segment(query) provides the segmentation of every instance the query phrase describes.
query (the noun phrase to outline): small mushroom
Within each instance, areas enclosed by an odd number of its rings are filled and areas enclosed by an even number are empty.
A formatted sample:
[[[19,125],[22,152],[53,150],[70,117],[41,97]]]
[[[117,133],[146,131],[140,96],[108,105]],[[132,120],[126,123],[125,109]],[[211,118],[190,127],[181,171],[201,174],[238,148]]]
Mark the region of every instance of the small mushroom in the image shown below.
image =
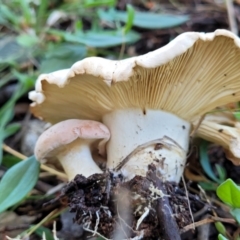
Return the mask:
[[[41,161],[46,160],[54,161],[59,160],[63,167],[69,179],[72,180],[77,174],[81,174],[86,177],[88,177],[95,173],[102,173],[102,171],[93,160],[91,152],[91,147],[94,143],[99,142],[99,153],[104,155],[105,149],[105,144],[108,140],[110,136],[109,130],[106,126],[101,123],[95,121],[70,119],[58,123],[54,125],[45,131],[39,138],[36,144],[35,149],[35,155],[37,159]]]
[[[182,34],[165,46],[157,50],[144,55],[123,60],[116,61],[95,57],[86,58],[76,63],[69,69],[62,70],[48,74],[41,75],[37,80],[35,91],[30,92],[29,97],[33,102],[31,106],[32,111],[35,115],[49,122],[54,123],[72,118],[94,120],[103,122],[109,129],[111,133],[111,138],[107,144],[107,165],[112,170],[121,165],[121,171],[126,179],[130,179],[136,175],[145,176],[149,164],[155,164],[163,180],[179,182],[182,175],[188,150],[191,122],[215,108],[240,99],[240,39],[228,30],[218,30],[212,33],[187,32]]]

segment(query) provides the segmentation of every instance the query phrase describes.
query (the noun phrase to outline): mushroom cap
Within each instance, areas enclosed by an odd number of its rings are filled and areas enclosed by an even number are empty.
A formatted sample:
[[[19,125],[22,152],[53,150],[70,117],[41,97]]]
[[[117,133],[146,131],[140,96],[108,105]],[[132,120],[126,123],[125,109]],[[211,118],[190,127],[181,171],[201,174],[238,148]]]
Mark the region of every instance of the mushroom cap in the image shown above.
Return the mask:
[[[47,74],[41,74],[37,80],[35,91],[29,92],[29,97],[33,102],[31,106],[32,112],[37,116],[49,122],[54,123],[72,118],[102,121],[102,116],[116,109],[132,108],[149,109],[158,109],[170,112],[188,121],[192,120],[217,107],[240,99],[240,39],[228,30],[217,30],[212,33],[187,32],[180,35],[165,46],[159,49],[141,56],[117,61],[94,57],[87,58],[77,62],[70,68]]]
[[[228,111],[230,110],[223,110],[225,109],[218,111],[217,109],[216,112],[208,114],[204,117],[204,121],[205,120],[216,123],[221,124],[228,126],[234,126],[238,123],[235,117],[234,116],[233,112]]]
[[[225,110],[227,111],[217,112],[206,115],[204,119],[198,127],[199,120],[192,123],[194,127],[197,131],[196,134],[200,137],[213,143],[216,143],[222,146],[224,149],[226,157],[236,165],[240,165],[240,124],[237,120],[232,112]]]
[[[73,142],[78,139],[83,139],[89,142],[90,145],[92,141],[103,139],[102,142],[106,143],[110,137],[110,132],[106,126],[99,122],[88,120],[84,120],[70,119],[56,124],[45,131],[39,138],[36,144],[34,152],[37,159],[41,160],[44,159],[50,159],[53,161],[56,157],[56,155],[67,147],[67,145]],[[105,149],[104,148],[105,144],[101,143],[99,151],[103,154]]]
[[[225,150],[226,155],[230,161],[231,160],[235,165],[240,165],[240,129],[236,127],[231,126],[227,126],[223,124],[218,123],[204,119],[200,125],[197,129],[197,136],[198,136],[213,143],[215,143],[221,145]],[[197,124],[195,123],[194,123],[196,128]]]
[[[239,166],[240,164],[240,157],[235,156],[229,149],[224,149],[225,153],[227,159],[231,161],[234,165]]]

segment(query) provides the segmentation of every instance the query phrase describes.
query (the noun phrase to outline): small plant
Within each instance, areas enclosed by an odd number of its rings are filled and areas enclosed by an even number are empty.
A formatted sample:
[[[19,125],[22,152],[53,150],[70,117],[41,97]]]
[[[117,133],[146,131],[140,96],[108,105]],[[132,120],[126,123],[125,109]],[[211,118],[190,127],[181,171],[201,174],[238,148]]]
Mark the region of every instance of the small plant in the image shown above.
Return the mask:
[[[239,226],[240,226],[240,187],[231,179],[227,179],[227,180],[220,184],[216,191],[217,195],[221,200],[223,202],[231,208],[230,212],[231,214],[234,218]],[[222,233],[218,235],[218,239],[221,240],[229,239],[227,238],[227,236],[231,236],[230,235],[227,231],[223,225],[223,228],[219,231]],[[233,235],[235,236],[230,239],[238,240],[240,239],[240,235],[239,234],[235,234]],[[218,226],[217,229],[219,230]]]

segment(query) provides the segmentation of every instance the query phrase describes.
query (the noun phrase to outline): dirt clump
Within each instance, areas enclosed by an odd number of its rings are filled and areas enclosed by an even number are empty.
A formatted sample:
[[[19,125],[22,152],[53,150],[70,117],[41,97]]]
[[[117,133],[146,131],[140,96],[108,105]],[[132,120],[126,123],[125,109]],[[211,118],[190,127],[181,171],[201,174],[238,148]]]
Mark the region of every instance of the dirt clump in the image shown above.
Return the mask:
[[[60,196],[55,200],[67,200],[70,211],[75,213],[74,221],[83,226],[84,230],[97,235],[101,235],[107,238],[116,239],[158,239],[160,235],[165,237],[165,239],[173,237],[180,240],[180,229],[191,223],[191,219],[187,199],[183,192],[186,190],[181,190],[177,185],[167,182],[162,182],[157,173],[155,165],[151,164],[146,177],[136,176],[129,181],[125,182],[121,174],[110,172],[99,174],[95,174],[87,178],[81,175],[77,175],[68,185],[63,188]]]

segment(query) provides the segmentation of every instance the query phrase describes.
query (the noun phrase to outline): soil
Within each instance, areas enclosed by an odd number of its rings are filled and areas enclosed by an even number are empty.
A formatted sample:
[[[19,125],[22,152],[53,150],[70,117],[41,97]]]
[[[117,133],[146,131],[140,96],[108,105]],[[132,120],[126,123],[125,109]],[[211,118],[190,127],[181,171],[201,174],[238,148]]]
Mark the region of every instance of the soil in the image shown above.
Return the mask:
[[[185,190],[173,183],[167,182],[163,183],[157,175],[155,166],[150,164],[149,169],[146,177],[137,176],[125,183],[121,175],[110,172],[102,174],[95,174],[87,178],[81,175],[77,175],[67,186],[63,188],[60,196],[53,201],[67,202],[71,212],[75,213],[74,221],[85,228],[102,235],[107,238],[116,239],[122,239],[140,237],[139,239],[159,239],[159,235],[167,239],[180,239],[180,231],[187,225],[192,224],[192,219],[189,210],[189,206],[186,195]],[[197,210],[204,205],[197,196],[191,195],[190,200],[191,208]],[[161,211],[165,208],[169,209],[166,211]],[[141,216],[143,220],[139,223]],[[115,230],[121,228],[120,232]],[[146,213],[146,217],[142,216]],[[118,238],[115,237],[118,233]]]

